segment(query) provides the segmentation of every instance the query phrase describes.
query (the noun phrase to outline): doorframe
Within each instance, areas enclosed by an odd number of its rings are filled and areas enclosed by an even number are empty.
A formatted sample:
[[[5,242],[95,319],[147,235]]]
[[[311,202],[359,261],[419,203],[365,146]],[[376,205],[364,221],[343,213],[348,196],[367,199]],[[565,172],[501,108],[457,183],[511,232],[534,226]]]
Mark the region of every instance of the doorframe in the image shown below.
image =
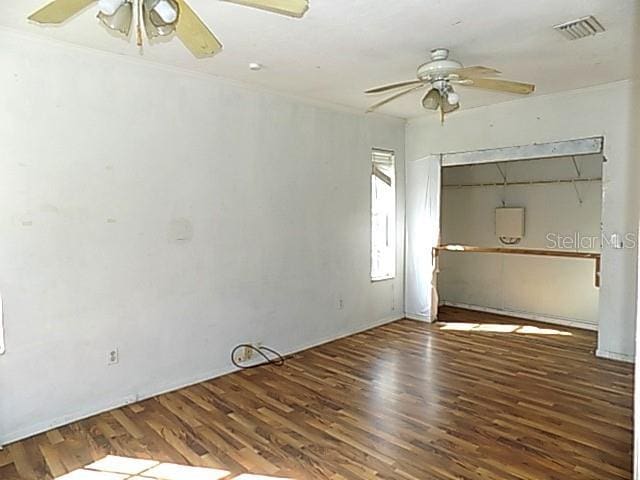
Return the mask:
[[[485,164],[501,162],[559,158],[597,154],[603,155],[603,168],[602,175],[604,183],[605,173],[605,168],[607,160],[604,154],[604,135],[591,137],[544,143],[535,143],[526,145],[494,148],[457,152],[444,153],[440,154],[440,165],[441,170],[440,177],[442,177],[442,169],[446,167]],[[436,264],[434,269],[431,288],[432,293],[431,297],[437,299],[437,275],[438,269]],[[442,201],[442,191],[440,189],[438,203],[441,209]],[[600,330],[600,314],[598,314],[598,323],[593,330]],[[601,208],[601,226],[603,220],[604,208]],[[438,216],[438,223],[441,219],[441,211]],[[437,313],[437,304],[434,309]],[[604,187],[601,194],[604,195]],[[437,229],[440,231],[440,224]],[[602,200],[604,205],[604,196]]]
[[[442,167],[469,165],[514,161],[553,158],[594,154],[604,154],[604,137],[598,136],[578,139],[547,143],[536,143],[528,145],[479,150],[442,154]]]

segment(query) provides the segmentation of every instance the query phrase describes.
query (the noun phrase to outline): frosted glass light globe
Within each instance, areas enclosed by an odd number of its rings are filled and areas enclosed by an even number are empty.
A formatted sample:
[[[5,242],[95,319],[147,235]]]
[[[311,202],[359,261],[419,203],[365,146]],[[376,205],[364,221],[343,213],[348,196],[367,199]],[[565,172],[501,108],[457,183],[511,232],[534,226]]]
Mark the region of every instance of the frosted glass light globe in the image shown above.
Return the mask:
[[[177,20],[178,12],[174,8],[169,2],[165,0],[160,0],[154,8],[155,11],[166,24],[171,24]]]
[[[459,95],[455,92],[451,92],[447,94],[447,99],[449,103],[449,104],[454,105],[458,104],[460,100],[460,99]]]
[[[99,0],[99,9],[104,15],[111,16],[125,3],[125,0]]]

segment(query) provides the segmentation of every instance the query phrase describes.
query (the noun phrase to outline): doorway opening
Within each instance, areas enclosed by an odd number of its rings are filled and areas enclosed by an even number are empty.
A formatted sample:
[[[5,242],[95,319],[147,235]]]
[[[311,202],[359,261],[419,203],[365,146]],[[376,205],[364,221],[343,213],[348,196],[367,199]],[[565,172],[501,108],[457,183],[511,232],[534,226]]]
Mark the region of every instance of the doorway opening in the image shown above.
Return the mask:
[[[437,278],[435,282],[439,304],[594,330],[598,328],[600,253],[602,241],[602,177],[604,156],[599,152],[490,162],[443,165],[441,187],[440,244],[433,250],[438,260]]]

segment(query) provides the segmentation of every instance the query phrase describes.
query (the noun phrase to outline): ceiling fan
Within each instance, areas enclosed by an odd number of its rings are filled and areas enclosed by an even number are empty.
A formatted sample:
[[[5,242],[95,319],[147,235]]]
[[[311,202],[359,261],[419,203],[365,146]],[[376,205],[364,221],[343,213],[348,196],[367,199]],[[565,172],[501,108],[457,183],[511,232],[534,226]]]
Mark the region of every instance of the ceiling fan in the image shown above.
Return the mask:
[[[424,88],[428,89],[421,101],[423,107],[428,110],[440,110],[442,122],[444,120],[444,116],[460,108],[460,97],[453,87],[455,85],[526,95],[534,91],[535,85],[531,84],[491,78],[500,75],[499,71],[492,68],[480,66],[463,67],[460,62],[449,59],[449,49],[440,48],[430,51],[430,61],[418,67],[417,72],[417,79],[376,87],[365,91],[366,94],[377,94],[401,90],[371,106],[366,112],[371,112],[384,105],[405,95]]]
[[[176,34],[189,50],[197,57],[213,55],[222,49],[222,44],[184,0],[54,0],[29,16],[29,20],[42,24],[60,24],[94,3],[98,3],[98,19],[109,29],[128,37],[135,21],[138,47],[143,45],[142,24],[149,39]],[[302,17],[308,9],[308,0],[222,0],[228,2],[256,8],[298,18]]]

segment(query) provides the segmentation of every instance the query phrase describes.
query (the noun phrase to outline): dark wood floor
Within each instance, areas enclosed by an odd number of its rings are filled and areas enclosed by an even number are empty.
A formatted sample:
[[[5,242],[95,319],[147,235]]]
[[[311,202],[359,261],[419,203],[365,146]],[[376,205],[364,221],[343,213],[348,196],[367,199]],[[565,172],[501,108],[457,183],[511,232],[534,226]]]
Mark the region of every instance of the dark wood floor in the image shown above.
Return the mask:
[[[109,455],[222,469],[234,476],[245,472],[294,479],[360,479],[605,480],[630,479],[632,438],[632,366],[594,358],[595,333],[448,308],[441,312],[442,323],[432,325],[404,320],[297,354],[283,368],[271,367],[236,373],[107,413],[10,445],[0,453],[0,480],[56,478]],[[151,476],[145,478],[194,479],[187,476]],[[516,330],[508,324],[534,326]]]

